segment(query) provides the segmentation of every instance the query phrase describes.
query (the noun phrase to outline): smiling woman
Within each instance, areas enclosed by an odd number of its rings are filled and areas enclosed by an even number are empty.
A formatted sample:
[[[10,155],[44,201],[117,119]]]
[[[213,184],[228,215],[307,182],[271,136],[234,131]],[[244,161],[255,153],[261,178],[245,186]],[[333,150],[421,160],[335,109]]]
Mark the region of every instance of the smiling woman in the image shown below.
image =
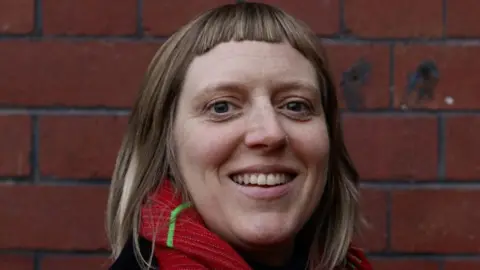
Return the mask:
[[[131,115],[128,129],[118,159],[111,187],[108,209],[108,230],[115,261],[111,269],[242,269],[372,269],[361,251],[350,245],[358,223],[358,177],[345,148],[339,123],[334,85],[328,71],[324,54],[310,30],[281,10],[265,4],[243,3],[223,6],[206,12],[175,33],[159,50],[151,64]]]
[[[238,42],[230,41],[219,45],[205,54],[194,59],[187,72],[179,102],[174,127],[177,160],[182,178],[201,216],[209,228],[235,247],[246,250],[258,249],[250,255],[274,264],[282,264],[292,251],[294,237],[309,218],[322,196],[329,153],[329,139],[321,102],[319,95],[314,68],[307,59],[286,43],[270,44],[265,42],[251,41]],[[203,85],[227,80],[232,87],[211,91],[206,95]],[[308,88],[289,87],[299,81],[314,87]],[[200,96],[200,106],[195,106],[195,99]],[[268,257],[264,252],[274,255]]]

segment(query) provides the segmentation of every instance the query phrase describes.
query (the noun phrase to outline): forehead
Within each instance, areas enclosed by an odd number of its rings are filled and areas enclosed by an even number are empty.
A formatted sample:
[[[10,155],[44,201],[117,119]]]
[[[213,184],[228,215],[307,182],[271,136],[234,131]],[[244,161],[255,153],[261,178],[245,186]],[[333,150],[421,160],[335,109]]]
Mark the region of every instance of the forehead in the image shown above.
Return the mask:
[[[197,57],[193,60],[187,72],[184,84],[184,91],[191,92],[200,91],[208,86],[223,83],[236,83],[255,86],[261,84],[266,86],[270,83],[276,84],[279,81],[298,81],[317,86],[315,70],[312,64],[301,54],[287,43],[271,43],[251,41],[246,41],[242,42],[230,42],[220,44],[207,53]]]

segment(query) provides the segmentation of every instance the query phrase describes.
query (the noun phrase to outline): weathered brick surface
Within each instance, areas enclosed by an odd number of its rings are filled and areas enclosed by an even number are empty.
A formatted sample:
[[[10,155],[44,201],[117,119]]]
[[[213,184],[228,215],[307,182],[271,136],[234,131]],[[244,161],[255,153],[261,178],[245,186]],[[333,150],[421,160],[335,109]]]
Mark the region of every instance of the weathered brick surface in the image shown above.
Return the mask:
[[[40,264],[42,270],[62,270],[66,269],[73,270],[107,270],[109,267],[111,262],[107,257],[101,256],[88,256],[84,255],[82,256],[56,255],[50,255],[42,258]]]
[[[40,146],[39,150],[40,168],[41,175],[47,177],[72,178],[80,178],[84,179],[93,178],[110,178],[125,129],[127,121],[126,117],[104,116],[47,116],[40,118],[39,124],[39,134]]]
[[[0,33],[13,34],[26,34],[31,32],[34,28],[34,0],[0,0]]]
[[[369,226],[354,240],[370,253],[375,270],[419,269],[430,270],[480,269],[479,199],[480,171],[480,75],[480,55],[478,14],[480,2],[475,0],[386,1],[382,0],[260,0],[284,9],[309,24],[325,46],[338,94],[347,147],[362,179],[361,207]],[[131,107],[148,64],[163,41],[182,25],[203,11],[235,0],[174,1],[140,0],[64,1],[0,0],[0,269],[24,270],[89,269],[107,269],[106,242],[104,230],[105,207],[108,189],[101,181],[110,178],[118,149],[127,121],[125,113]]]
[[[373,269],[378,270],[405,270],[409,269],[428,270],[440,270],[440,264],[437,262],[429,260],[407,259],[372,259]]]
[[[19,106],[58,106],[107,107],[129,107],[140,85],[140,81],[151,58],[160,44],[152,42],[120,41],[93,41],[49,40],[35,42],[14,40],[5,40],[0,42],[0,54],[3,58],[0,62],[0,105]]]
[[[437,137],[438,125],[436,117],[428,116],[409,116],[357,115],[352,113],[344,116],[344,130],[347,147],[362,177],[368,180],[435,180],[437,176],[437,147],[438,141]]]
[[[470,115],[466,116],[452,116],[447,118],[446,123],[446,177],[450,179],[465,180],[478,180],[480,173],[480,144],[478,143],[480,131],[480,116],[476,115]]]
[[[34,270],[34,260],[33,256],[24,255],[10,254],[0,254],[0,269],[17,270]]]
[[[16,116],[0,115],[0,175],[9,176],[27,176],[30,172],[31,138],[31,119],[27,116]]]
[[[445,262],[445,267],[442,269],[447,270],[475,270],[480,269],[480,261],[476,260],[453,260]]]
[[[158,36],[167,36],[171,34],[194,17],[207,10],[223,4],[234,3],[234,0],[206,0],[200,1],[194,0],[172,1],[143,0],[143,29],[147,35]]]
[[[441,254],[458,253],[480,253],[480,233],[477,225],[480,221],[480,212],[475,210],[480,203],[480,191],[476,189],[435,189],[419,188],[414,190],[404,190],[392,191],[391,230],[391,250],[401,252],[437,253]]]
[[[104,230],[104,215],[108,188],[101,186],[77,186],[33,185],[18,185],[0,184],[0,215],[2,219],[0,226],[0,249],[24,249],[67,250],[99,250],[107,248]]]
[[[413,37],[438,37],[442,35],[443,26],[442,23],[442,0],[426,0],[422,1],[412,0],[393,1],[373,0],[359,0],[351,1],[347,0],[345,3],[345,20],[348,31],[352,34],[357,36],[377,38],[385,38],[400,37],[404,38]]]
[[[478,23],[478,15],[480,11],[480,2],[475,0],[456,0],[454,1],[446,1],[447,7],[448,12],[446,12],[446,31],[448,36],[455,37],[480,37],[480,27]]]
[[[74,35],[127,35],[136,33],[137,23],[137,0],[124,0],[120,1],[114,0],[104,0],[100,1],[94,0],[81,0],[83,1],[69,0],[58,1],[52,0],[43,0],[43,25],[45,34]]]
[[[310,26],[314,32],[320,35],[326,35],[338,33],[340,25],[340,0],[319,1],[315,0],[292,1],[288,0],[258,0],[249,2],[259,2],[274,5],[287,11]]]

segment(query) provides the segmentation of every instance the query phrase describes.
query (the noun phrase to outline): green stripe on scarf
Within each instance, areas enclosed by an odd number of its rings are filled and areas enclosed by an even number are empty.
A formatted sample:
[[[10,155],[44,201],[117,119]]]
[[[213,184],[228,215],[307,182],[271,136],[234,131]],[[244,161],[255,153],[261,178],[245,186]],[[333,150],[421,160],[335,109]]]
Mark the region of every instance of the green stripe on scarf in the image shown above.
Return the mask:
[[[177,218],[180,213],[185,209],[189,208],[191,205],[191,203],[183,203],[178,206],[171,212],[169,225],[169,229],[166,243],[167,247],[173,248],[173,241],[176,223]]]

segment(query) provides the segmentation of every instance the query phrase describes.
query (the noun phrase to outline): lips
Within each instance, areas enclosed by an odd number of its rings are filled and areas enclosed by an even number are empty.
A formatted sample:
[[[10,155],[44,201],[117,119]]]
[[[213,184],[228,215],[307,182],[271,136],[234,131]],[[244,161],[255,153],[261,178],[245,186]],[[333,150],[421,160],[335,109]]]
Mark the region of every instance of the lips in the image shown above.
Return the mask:
[[[247,173],[243,174],[237,174],[230,177],[235,183],[243,185],[247,185],[270,186],[274,186],[284,184],[293,180],[296,175],[284,173]]]
[[[252,186],[271,187],[285,184],[292,181],[298,174],[294,169],[283,166],[274,165],[270,166],[254,166],[237,171],[229,175],[232,181],[239,185],[246,186]]]
[[[235,174],[230,176],[231,182],[236,191],[250,199],[264,201],[272,201],[283,198],[289,194],[291,194],[295,186],[294,181],[298,174],[292,174],[276,172],[271,172],[269,173],[245,173]]]

